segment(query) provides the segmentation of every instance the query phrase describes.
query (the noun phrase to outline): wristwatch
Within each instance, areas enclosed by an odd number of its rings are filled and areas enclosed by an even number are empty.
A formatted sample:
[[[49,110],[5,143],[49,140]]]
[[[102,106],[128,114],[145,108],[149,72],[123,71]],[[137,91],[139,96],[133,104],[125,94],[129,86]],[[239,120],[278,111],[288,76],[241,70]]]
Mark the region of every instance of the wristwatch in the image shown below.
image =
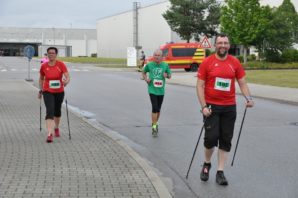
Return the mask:
[[[206,106],[205,104],[203,107],[202,105],[201,112],[206,108],[208,108],[207,104]]]
[[[247,101],[252,101],[254,99],[250,96],[243,96],[245,97]]]

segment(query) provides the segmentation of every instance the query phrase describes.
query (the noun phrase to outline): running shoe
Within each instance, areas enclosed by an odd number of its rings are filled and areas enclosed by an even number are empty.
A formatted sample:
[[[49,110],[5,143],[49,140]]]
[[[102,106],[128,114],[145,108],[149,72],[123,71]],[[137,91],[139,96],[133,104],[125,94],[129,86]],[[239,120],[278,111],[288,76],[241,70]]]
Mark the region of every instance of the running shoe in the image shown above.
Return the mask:
[[[224,186],[228,185],[228,182],[225,176],[224,177],[224,172],[222,171],[217,171],[216,176],[216,183],[220,185],[224,185]]]
[[[52,134],[48,136],[46,140],[47,143],[52,143],[53,141],[53,135]]]
[[[200,179],[203,181],[208,181],[209,177],[209,171],[211,168],[211,163],[208,163],[204,162],[203,167],[200,174]]]
[[[157,131],[157,126],[158,125],[154,124],[152,126],[152,135],[153,137],[157,137],[158,129]]]
[[[55,134],[55,137],[60,137],[60,133],[59,128],[55,128],[55,132],[54,130]]]

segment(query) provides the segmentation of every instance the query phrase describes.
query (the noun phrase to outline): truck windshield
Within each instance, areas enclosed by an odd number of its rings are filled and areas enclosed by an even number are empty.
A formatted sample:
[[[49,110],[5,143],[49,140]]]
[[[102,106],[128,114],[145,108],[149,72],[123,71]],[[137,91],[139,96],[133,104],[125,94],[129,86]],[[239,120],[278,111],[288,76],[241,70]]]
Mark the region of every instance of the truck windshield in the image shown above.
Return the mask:
[[[196,52],[197,48],[172,48],[172,51],[173,57],[181,57],[194,56],[195,52]]]
[[[168,55],[168,48],[164,49],[162,49],[163,57],[167,57]]]

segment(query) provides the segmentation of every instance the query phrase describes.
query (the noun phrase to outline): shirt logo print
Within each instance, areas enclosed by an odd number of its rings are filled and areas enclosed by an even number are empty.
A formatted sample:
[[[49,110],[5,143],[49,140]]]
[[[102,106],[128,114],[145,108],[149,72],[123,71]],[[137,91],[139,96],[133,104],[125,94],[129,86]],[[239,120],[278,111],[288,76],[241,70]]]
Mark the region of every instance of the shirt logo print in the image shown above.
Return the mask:
[[[153,71],[153,77],[156,78],[160,78],[162,73],[162,68],[154,68]]]

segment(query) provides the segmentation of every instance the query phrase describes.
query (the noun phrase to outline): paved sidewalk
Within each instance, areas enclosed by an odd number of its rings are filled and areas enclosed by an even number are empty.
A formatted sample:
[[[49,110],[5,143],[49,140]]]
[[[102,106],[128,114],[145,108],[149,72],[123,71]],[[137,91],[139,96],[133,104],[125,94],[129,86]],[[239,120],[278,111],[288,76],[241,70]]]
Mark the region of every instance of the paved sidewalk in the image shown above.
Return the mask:
[[[253,97],[256,97],[280,101],[293,104],[298,105],[298,89],[294,88],[279,87],[266,85],[263,85],[248,83],[251,92]],[[173,73],[173,75],[172,79],[171,79],[166,82],[173,84],[177,84],[182,85],[191,86],[195,87],[197,82],[196,72],[192,72],[194,73]],[[240,93],[240,90],[237,84],[236,89],[237,87],[237,93]]]
[[[66,114],[64,109],[62,113],[61,138],[54,138],[54,143],[50,144],[45,143],[46,133],[43,119],[42,133],[39,130],[39,101],[37,98],[37,90],[27,83],[23,81],[0,81],[0,197],[64,197],[102,197],[106,198],[111,197],[170,197],[169,193],[160,179],[140,156],[126,146],[119,140],[113,139],[106,134],[95,128],[81,118],[75,115],[70,112],[70,119],[72,139],[68,140],[68,130],[66,122]],[[43,118],[45,109],[43,105]]]

